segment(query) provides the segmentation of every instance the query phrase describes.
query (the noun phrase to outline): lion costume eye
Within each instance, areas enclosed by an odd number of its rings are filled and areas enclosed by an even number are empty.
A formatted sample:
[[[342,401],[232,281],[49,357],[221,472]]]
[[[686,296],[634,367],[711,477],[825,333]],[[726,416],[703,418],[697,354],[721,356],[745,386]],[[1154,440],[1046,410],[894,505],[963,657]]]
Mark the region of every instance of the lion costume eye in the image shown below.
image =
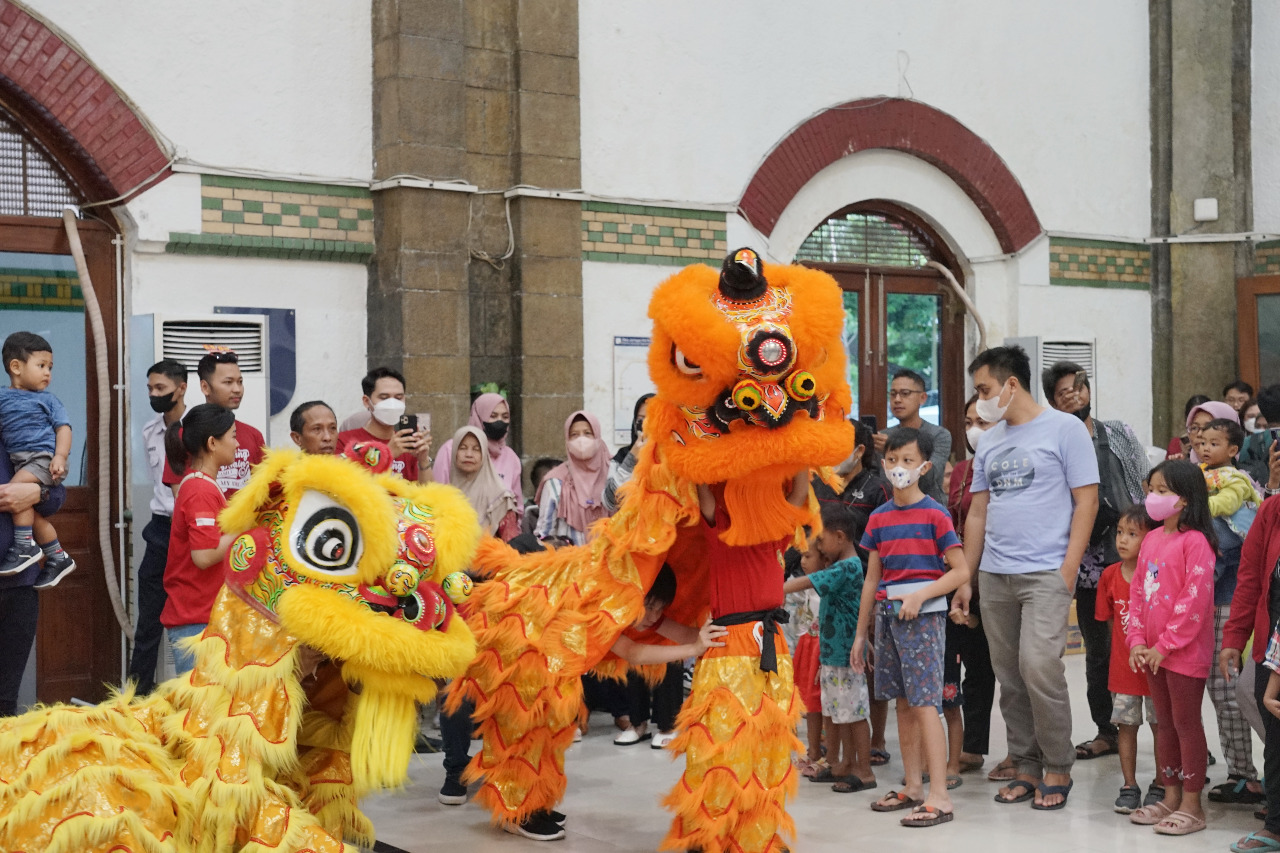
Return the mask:
[[[306,490],[299,501],[293,520],[290,539],[296,557],[303,565],[299,567],[331,575],[343,575],[351,573],[359,561],[362,551],[359,527],[352,512],[323,493]]]
[[[672,358],[673,362],[679,371],[684,375],[697,378],[703,374],[700,366],[688,360],[681,350],[677,347],[673,347],[673,353]]]

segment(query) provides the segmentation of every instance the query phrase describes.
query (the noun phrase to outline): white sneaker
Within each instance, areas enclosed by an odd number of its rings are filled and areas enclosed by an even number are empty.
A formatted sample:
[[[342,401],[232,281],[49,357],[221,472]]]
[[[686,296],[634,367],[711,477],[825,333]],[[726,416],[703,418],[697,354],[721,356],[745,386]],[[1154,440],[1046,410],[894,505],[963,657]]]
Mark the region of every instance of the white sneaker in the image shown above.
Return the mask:
[[[575,727],[573,741],[574,743],[581,742],[583,738],[582,730],[578,727]]]
[[[651,749],[664,749],[675,739],[676,735],[675,730],[670,732],[659,732],[652,737]]]
[[[635,728],[631,727],[623,731],[612,740],[615,745],[631,745],[639,742],[640,737]]]

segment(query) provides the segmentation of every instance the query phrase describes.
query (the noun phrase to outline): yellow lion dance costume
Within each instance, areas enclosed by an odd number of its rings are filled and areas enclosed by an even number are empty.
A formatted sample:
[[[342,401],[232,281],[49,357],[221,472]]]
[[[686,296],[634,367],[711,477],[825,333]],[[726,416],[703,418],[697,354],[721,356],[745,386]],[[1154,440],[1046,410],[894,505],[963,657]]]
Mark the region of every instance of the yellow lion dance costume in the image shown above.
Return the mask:
[[[372,844],[373,828],[356,803],[368,791],[404,782],[417,727],[415,703],[433,699],[436,679],[459,675],[475,655],[474,638],[444,589],[469,585],[455,572],[467,566],[480,536],[475,514],[461,494],[450,487],[412,484],[391,475],[376,476],[344,459],[274,451],[219,517],[222,530],[239,535],[226,558],[226,579],[203,635],[194,642],[197,664],[192,672],[162,684],[146,699],[124,693],[95,708],[49,706],[0,722],[0,849],[8,853],[295,851],[355,853],[342,839]]]
[[[816,500],[801,510],[786,501],[782,488],[802,469],[840,463],[853,446],[843,332],[844,310],[839,288],[827,274],[801,267],[764,265],[751,249],[741,249],[728,256],[719,275],[705,264],[686,267],[655,290],[649,312],[654,325],[648,366],[658,394],[649,402],[644,429],[647,440],[617,514],[593,527],[591,544],[524,556],[488,539],[477,554],[477,566],[494,580],[479,586],[468,617],[482,651],[449,696],[453,709],[469,696],[484,743],[464,778],[484,781],[478,797],[500,823],[517,823],[560,802],[565,789],[563,753],[572,742],[581,701],[580,675],[590,670],[620,677],[626,665],[606,656],[617,637],[642,614],[644,594],[665,561],[679,577],[678,597],[667,613],[684,624],[700,625],[708,609],[708,571],[696,484],[720,484],[731,525],[719,534],[724,544],[748,546],[796,536],[804,524],[817,524]],[[775,634],[776,672],[763,671],[761,637],[770,634],[758,623],[731,626],[726,647],[711,649],[699,662],[672,749],[686,758],[686,772],[665,802],[675,815],[663,849],[757,853],[784,849],[779,833],[795,834],[784,804],[798,784],[789,756],[801,746],[793,732],[804,709],[795,694],[789,655],[780,634]],[[783,571],[778,566],[777,601],[782,601]]]

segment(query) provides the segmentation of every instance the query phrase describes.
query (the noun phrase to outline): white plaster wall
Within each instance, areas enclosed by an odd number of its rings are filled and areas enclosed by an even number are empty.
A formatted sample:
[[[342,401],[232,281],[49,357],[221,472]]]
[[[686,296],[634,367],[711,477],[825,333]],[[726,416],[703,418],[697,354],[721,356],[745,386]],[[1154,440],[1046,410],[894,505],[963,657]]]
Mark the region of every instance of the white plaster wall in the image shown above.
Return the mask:
[[[1020,181],[1046,229],[1139,237],[1149,230],[1148,12],[1140,0],[1078,0],[1068,3],[1029,3],[1007,0],[956,3],[910,0],[879,4],[808,0],[784,4],[761,0],[618,0],[579,4],[583,189],[601,195],[708,202],[735,202],[763,157],[795,126],[822,109],[855,99],[876,96],[913,97],[953,116],[992,146]]]
[[[30,0],[23,4],[78,43],[88,57],[188,159],[207,164],[332,177],[370,178],[372,173],[372,32],[370,0],[283,0],[266,4],[249,0]]]
[[[1253,2],[1252,125],[1252,145],[1254,200],[1254,230],[1280,234],[1280,107],[1280,53],[1273,48],[1280,40],[1280,2]]]
[[[647,315],[648,301],[657,285],[678,271],[678,267],[595,262],[583,262],[584,360],[584,407],[599,417],[607,440],[614,449],[618,446],[612,443],[614,424],[614,385],[613,340],[615,336],[649,337],[652,331],[652,322]]]
[[[132,254],[132,314],[211,314],[215,305],[295,309],[297,382],[294,397],[285,410],[271,419],[267,442],[274,446],[291,446],[288,434],[288,414],[297,403],[313,399],[324,399],[342,416],[360,407],[360,380],[365,373],[367,269],[363,265],[286,260],[136,253]],[[139,394],[139,377],[131,377],[131,393]]]
[[[1092,413],[1097,418],[1123,420],[1133,427],[1139,439],[1149,445],[1151,441],[1152,394],[1151,390],[1150,297],[1148,291],[1052,286],[1021,286],[1019,297],[1019,326],[1017,335],[1063,340],[1096,340],[1097,370],[1091,379],[1094,392]]]

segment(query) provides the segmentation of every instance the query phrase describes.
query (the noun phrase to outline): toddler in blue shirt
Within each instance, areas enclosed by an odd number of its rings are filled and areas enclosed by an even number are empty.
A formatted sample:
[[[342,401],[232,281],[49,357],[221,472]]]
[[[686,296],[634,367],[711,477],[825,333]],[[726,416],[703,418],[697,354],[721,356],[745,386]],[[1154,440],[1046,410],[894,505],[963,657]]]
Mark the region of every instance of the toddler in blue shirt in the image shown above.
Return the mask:
[[[0,433],[14,469],[12,483],[37,483],[46,488],[60,482],[66,477],[72,438],[72,431],[65,409],[57,397],[46,390],[51,380],[53,358],[51,345],[42,337],[30,332],[15,332],[3,341],[2,357],[11,383],[9,388],[0,390]],[[14,541],[0,564],[0,576],[12,575],[23,571],[44,556],[45,562],[33,585],[38,589],[50,588],[75,569],[75,563],[60,545],[53,525],[30,508],[13,513]]]

